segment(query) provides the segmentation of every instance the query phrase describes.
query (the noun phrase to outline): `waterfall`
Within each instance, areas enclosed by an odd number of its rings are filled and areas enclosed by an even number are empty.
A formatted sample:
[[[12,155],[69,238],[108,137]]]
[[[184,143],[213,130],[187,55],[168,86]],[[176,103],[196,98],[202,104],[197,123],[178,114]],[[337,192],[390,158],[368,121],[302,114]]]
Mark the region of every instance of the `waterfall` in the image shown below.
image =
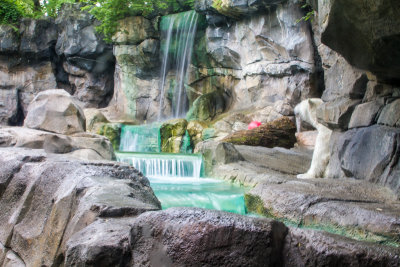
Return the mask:
[[[160,152],[161,137],[160,134],[160,125],[156,124],[150,125],[122,125],[121,129],[120,146],[118,150],[128,152]]]
[[[164,102],[166,99],[166,86],[167,76],[170,71],[174,71],[175,73],[174,87],[172,91],[172,108],[173,114],[170,116],[176,118],[185,116],[188,109],[188,100],[186,92],[185,84],[187,80],[187,71],[191,62],[192,50],[197,27],[198,14],[194,11],[185,12],[162,17],[160,25],[161,31],[161,47],[163,58],[162,58],[160,87],[160,98],[159,103],[160,107],[158,117],[159,121],[163,119]]]
[[[188,155],[182,154],[156,154],[134,153],[116,153],[117,159],[118,161],[127,163],[134,167],[145,175],[152,178],[174,177],[175,178],[193,178],[197,179],[201,177],[202,169],[202,156],[197,154],[192,154]]]

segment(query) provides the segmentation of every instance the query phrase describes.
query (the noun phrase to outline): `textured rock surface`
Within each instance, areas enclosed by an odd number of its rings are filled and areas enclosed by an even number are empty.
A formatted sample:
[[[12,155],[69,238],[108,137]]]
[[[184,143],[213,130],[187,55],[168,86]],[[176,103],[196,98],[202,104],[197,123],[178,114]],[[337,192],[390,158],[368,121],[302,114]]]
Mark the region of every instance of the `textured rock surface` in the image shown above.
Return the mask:
[[[396,127],[400,127],[400,99],[396,99],[396,100],[389,104],[384,107],[380,115],[378,120],[378,124],[388,125],[389,126]]]
[[[183,137],[185,134],[188,123],[185,119],[173,119],[163,123],[160,128],[161,144],[161,152],[177,153],[181,152],[180,151],[181,145]]]
[[[105,107],[108,103],[113,95],[114,81],[114,58],[112,54],[112,47],[104,42],[103,37],[95,32],[95,27],[98,23],[92,15],[81,11],[79,4],[64,4],[56,20],[56,24],[59,30],[55,51],[60,58],[58,76],[59,83],[64,85],[66,89],[78,99],[84,103],[85,107]]]
[[[113,148],[111,142],[106,138],[102,136],[94,134],[83,133],[66,136],[64,135],[21,127],[5,127],[0,129],[0,147],[21,147],[37,149],[45,149],[46,152],[51,153],[65,153],[72,152],[76,157],[83,156],[83,159],[93,159],[110,160],[115,158]],[[80,150],[84,150],[87,152],[82,151],[76,152]]]
[[[399,251],[398,249],[381,246],[377,246],[348,239],[323,232],[303,229],[290,228],[286,237],[285,248],[283,254],[284,262],[284,266],[343,266],[396,266],[400,263],[400,259],[398,255]]]
[[[322,30],[322,42],[341,54],[353,65],[363,69],[367,69],[374,73],[382,80],[399,80],[399,72],[400,68],[399,61],[400,54],[397,49],[400,45],[399,31],[400,19],[400,3],[395,0],[388,1],[382,0],[376,1],[370,0],[366,2],[361,0],[354,1],[336,0],[324,1],[320,0],[318,4],[319,10],[319,19]],[[352,40],[348,43],[346,40]]]
[[[277,147],[273,148],[257,147],[239,145],[234,146],[238,152],[242,155],[245,160],[254,164],[261,167],[266,168],[277,171],[283,173],[290,174],[294,174],[303,173],[307,171],[310,165],[312,153],[307,151],[292,149],[291,150],[283,148]]]
[[[396,192],[397,195],[400,196],[400,182],[399,173],[400,169],[399,160],[399,148],[400,129],[376,125],[371,127],[348,131],[341,136],[337,144],[339,148],[338,158],[340,162],[340,166],[342,170],[347,177],[354,177],[357,179],[364,179],[371,182],[387,186]]]
[[[287,117],[283,117],[274,121],[260,126],[251,130],[245,130],[239,131],[225,137],[222,141],[227,142],[238,145],[249,145],[253,146],[274,147],[282,147],[289,148],[293,147],[296,140],[295,136],[296,128],[292,120]]]
[[[147,210],[154,210],[159,209],[160,205],[149,186],[148,180],[131,167],[125,166],[112,162],[105,162],[98,164],[90,163],[83,163],[64,157],[47,156],[43,151],[11,148],[2,148],[0,153],[1,169],[0,190],[0,205],[2,209],[1,215],[0,242],[20,257],[27,266],[49,266],[62,260],[64,256],[66,243],[71,237],[75,233],[89,225],[99,217],[105,219],[126,216],[134,216]]]
[[[352,100],[348,98],[338,98],[330,102],[326,102],[319,106],[317,112],[317,116],[319,123],[323,124],[329,128],[334,129],[340,129],[345,130],[347,129],[353,112],[356,105],[358,105],[362,100]]]
[[[361,104],[356,106],[350,120],[349,125],[349,129],[359,127],[366,127],[371,125],[375,122],[377,121],[377,117],[380,111],[384,105],[384,98],[380,98],[373,101]],[[390,125],[393,126],[395,125]]]
[[[194,153],[201,153],[203,156],[205,170],[207,174],[212,174],[214,166],[224,164],[226,164],[243,160],[242,156],[236,149],[233,144],[208,140],[209,141],[199,142],[195,148]]]
[[[39,93],[31,103],[28,108],[28,112],[24,122],[25,127],[63,134],[71,134],[85,131],[85,117],[83,112],[74,98],[71,97],[66,91],[53,89],[55,90],[49,90]]]
[[[103,107],[107,105],[113,93],[113,84],[114,60],[111,46],[106,44],[99,35],[95,33],[96,22],[92,15],[81,11],[79,5],[64,4],[55,22],[52,18],[40,19],[23,19],[19,26],[18,33],[7,26],[1,26],[0,31],[0,125],[21,125],[26,114],[28,105],[37,94],[42,91],[55,88],[63,88],[80,100],[86,107]]]
[[[216,211],[208,211],[200,209],[190,209],[174,208],[161,212],[150,212],[138,217],[135,221],[131,233],[133,252],[133,266],[155,266],[160,264],[192,266],[219,266],[223,265],[236,266],[276,266],[280,261],[279,253],[283,245],[281,238],[285,236],[286,228],[283,224],[268,220],[245,217]]]

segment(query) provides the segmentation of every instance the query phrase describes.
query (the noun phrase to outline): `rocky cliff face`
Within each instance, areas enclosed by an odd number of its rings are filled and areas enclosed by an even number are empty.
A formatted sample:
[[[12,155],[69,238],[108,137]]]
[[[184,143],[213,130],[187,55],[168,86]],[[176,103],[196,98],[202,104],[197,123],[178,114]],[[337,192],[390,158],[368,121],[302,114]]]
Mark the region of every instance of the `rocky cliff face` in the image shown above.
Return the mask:
[[[192,107],[188,114],[189,119],[212,120],[217,135],[225,135],[244,128],[252,120],[267,122],[283,116],[293,115],[293,108],[301,99],[320,96],[324,102],[318,113],[319,121],[335,131],[331,141],[331,160],[328,168],[330,177],[353,177],[387,185],[397,192],[400,187],[398,177],[398,137],[400,92],[398,70],[399,18],[400,9],[398,1],[354,1],[350,3],[341,0],[313,1],[313,8],[318,12],[312,24],[297,21],[305,14],[296,0],[278,1],[222,1],[218,6],[210,0],[198,0],[194,8],[202,15],[205,22],[198,28],[188,82],[185,84]],[[22,123],[28,104],[39,91],[57,87],[65,88],[87,107],[106,107],[113,93],[109,109],[115,112],[116,119],[156,120],[159,109],[172,109],[167,105],[160,108],[160,36],[159,17],[131,17],[121,21],[121,27],[128,31],[115,35],[113,48],[103,42],[93,29],[97,22],[88,14],[80,12],[79,6],[66,6],[58,19],[23,20],[18,34],[4,24],[0,28],[0,106],[0,124],[18,125]],[[377,132],[386,138],[377,140]],[[114,74],[114,55],[116,59]]]
[[[399,163],[398,159],[399,155],[399,126],[397,122],[400,118],[398,104],[399,92],[398,81],[400,77],[397,69],[399,49],[392,46],[399,43],[398,33],[400,24],[399,18],[400,12],[400,4],[396,1],[369,1],[365,3],[361,1],[319,1],[315,7],[318,12],[318,16],[313,24],[314,35],[324,70],[325,89],[322,95],[323,104],[318,113],[319,121],[335,131],[330,141],[331,147],[331,158],[328,168],[329,178],[348,177],[367,180],[371,182],[388,186],[400,196]]]
[[[107,105],[113,93],[113,78],[114,62],[111,46],[104,43],[101,36],[95,33],[95,26],[96,22],[92,16],[86,13],[82,13],[79,6],[65,5],[63,11],[56,20],[50,19],[27,19],[23,20],[17,32],[7,25],[0,25],[0,124],[21,125],[26,114],[27,107],[36,94],[47,89],[63,88],[76,97],[84,107],[103,107]]]

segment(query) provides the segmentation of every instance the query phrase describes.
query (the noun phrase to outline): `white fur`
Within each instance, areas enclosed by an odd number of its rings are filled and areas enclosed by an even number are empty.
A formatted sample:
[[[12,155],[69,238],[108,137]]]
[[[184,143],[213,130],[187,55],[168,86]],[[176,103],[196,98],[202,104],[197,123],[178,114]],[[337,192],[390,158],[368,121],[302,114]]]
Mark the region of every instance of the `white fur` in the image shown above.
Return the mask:
[[[318,106],[324,102],[320,99],[316,98],[310,98],[299,103],[294,109],[296,117],[298,117],[303,121],[307,122],[317,129],[318,133],[313,154],[311,165],[309,169],[306,173],[297,175],[297,178],[304,179],[317,178],[324,177],[326,168],[330,158],[329,149],[329,143],[332,132],[330,129],[319,123],[318,123],[316,114]]]

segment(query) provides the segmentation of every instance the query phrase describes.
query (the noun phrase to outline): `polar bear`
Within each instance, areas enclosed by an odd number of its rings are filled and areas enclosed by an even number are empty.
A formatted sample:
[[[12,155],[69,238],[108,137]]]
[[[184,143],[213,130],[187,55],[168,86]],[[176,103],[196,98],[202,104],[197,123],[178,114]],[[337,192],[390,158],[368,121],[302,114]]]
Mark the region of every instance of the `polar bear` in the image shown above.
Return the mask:
[[[297,105],[294,110],[296,118],[309,123],[316,128],[318,132],[317,136],[311,164],[310,168],[306,173],[297,175],[297,178],[304,179],[317,178],[324,177],[326,168],[330,158],[329,146],[329,142],[332,134],[332,130],[317,122],[317,108],[324,102],[318,98],[311,98],[305,100],[301,102]]]

